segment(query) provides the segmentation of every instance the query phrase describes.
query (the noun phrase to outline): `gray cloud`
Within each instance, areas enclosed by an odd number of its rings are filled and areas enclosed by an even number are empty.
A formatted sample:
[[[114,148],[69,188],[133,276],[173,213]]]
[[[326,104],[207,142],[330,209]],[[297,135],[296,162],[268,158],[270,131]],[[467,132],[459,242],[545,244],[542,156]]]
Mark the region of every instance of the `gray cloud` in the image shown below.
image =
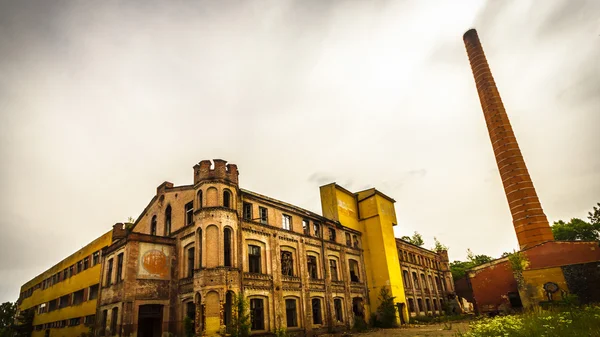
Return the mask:
[[[201,159],[223,158],[239,165],[241,186],[320,213],[318,186],[334,181],[353,191],[375,187],[397,200],[398,236],[421,232],[429,245],[435,236],[450,247],[451,259],[464,258],[466,249],[495,256],[516,247],[516,240],[461,36],[469,28],[476,26],[540,198],[550,220],[584,217],[600,196],[600,143],[595,126],[600,124],[598,93],[600,74],[597,19],[600,15],[597,1],[472,1],[429,3],[414,2],[272,1],[261,2],[113,1],[98,2],[0,1],[0,186],[4,194],[1,201],[0,273],[8,276],[0,282],[0,301],[16,299],[20,285],[111,228],[112,224],[139,214],[164,179],[177,184],[190,184],[193,165]]]

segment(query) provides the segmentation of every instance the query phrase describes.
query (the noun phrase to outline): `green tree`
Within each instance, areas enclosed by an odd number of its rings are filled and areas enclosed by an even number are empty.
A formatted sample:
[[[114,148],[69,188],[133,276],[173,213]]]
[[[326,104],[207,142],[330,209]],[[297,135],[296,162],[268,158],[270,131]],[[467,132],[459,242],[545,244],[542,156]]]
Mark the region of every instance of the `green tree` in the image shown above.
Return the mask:
[[[415,231],[412,237],[406,236],[401,237],[402,240],[406,241],[418,246],[423,246],[424,244],[424,242],[421,235],[417,232]]]
[[[35,312],[33,308],[29,308],[31,309],[24,310],[19,313],[16,318],[17,322],[14,327],[15,332],[15,336],[20,337],[30,337],[33,330],[33,320]]]
[[[377,310],[377,322],[381,328],[392,328],[397,326],[396,315],[396,308],[394,304],[394,298],[396,297],[391,296],[391,292],[386,287],[382,287],[379,296],[380,304]]]
[[[9,302],[5,302],[0,305],[0,337],[8,337],[12,336],[13,332],[13,327],[17,308],[16,307],[16,303]]]
[[[593,212],[588,212],[588,218],[591,224],[595,225],[600,224],[600,203],[598,203],[596,204],[598,205],[593,207]]]
[[[195,322],[188,316],[186,316],[184,320],[184,325],[185,337],[193,337],[195,334]]]
[[[599,241],[600,235],[600,223],[592,223],[576,218],[572,218],[568,223],[561,220],[555,222],[551,228],[556,241]],[[594,216],[590,214],[590,219],[594,221]]]
[[[439,252],[445,250],[447,251],[448,249],[448,247],[442,244],[441,243],[435,236],[434,238],[434,246],[433,250],[436,252]]]
[[[248,337],[250,334],[251,322],[250,324],[249,306],[247,301],[241,291],[234,299],[232,307],[233,308],[230,333],[232,337]]]
[[[467,261],[455,261],[450,263],[450,269],[454,280],[460,279],[466,275],[467,270],[485,263],[492,261],[492,257],[485,255],[475,255],[469,248],[467,251]]]

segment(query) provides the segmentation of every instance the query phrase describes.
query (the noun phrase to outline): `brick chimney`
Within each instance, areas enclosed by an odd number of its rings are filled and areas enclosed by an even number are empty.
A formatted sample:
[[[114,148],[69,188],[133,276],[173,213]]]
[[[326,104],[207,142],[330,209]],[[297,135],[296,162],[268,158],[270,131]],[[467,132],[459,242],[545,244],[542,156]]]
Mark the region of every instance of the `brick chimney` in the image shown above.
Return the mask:
[[[537,195],[510,123],[488,64],[476,30],[472,29],[465,33],[463,37],[472,70],[495,156],[512,216],[517,238],[521,249],[527,248],[540,243],[554,240],[552,232]]]

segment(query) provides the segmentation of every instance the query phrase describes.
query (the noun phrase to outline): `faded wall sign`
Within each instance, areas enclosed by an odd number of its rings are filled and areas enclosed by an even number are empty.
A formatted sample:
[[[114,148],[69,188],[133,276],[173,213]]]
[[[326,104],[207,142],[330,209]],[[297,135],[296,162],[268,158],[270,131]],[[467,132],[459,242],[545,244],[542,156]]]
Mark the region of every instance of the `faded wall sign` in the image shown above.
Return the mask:
[[[146,243],[140,243],[140,249],[138,274],[138,278],[165,279],[170,279],[170,258],[172,254],[171,247],[158,244]]]

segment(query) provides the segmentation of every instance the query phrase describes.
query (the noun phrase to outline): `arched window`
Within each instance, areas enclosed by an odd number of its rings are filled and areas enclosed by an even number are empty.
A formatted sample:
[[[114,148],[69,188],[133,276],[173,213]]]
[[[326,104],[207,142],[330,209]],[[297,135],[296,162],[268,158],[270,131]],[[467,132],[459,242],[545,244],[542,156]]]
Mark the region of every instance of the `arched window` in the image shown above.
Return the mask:
[[[224,190],[223,195],[223,207],[230,208],[231,208],[231,192],[228,190]]]
[[[223,239],[224,245],[224,266],[227,267],[231,267],[231,229],[229,228],[225,228],[224,231],[224,241]]]
[[[202,269],[202,230],[200,229],[198,229],[197,234],[197,238],[196,238],[198,253],[197,251],[198,257],[198,269]]]
[[[235,295],[232,291],[228,291],[226,294],[225,308],[224,309],[223,315],[224,323],[226,327],[231,328],[232,321],[233,307],[233,299]]]
[[[405,288],[412,288],[410,282],[410,280],[408,272],[409,271],[403,270],[403,279]]]
[[[168,205],[165,211],[165,225],[164,234],[165,236],[169,236],[171,232],[171,207],[172,206]]]
[[[294,276],[293,269],[293,256],[292,252],[286,251],[282,251],[280,256],[281,262],[281,267],[282,275],[287,276]]]
[[[152,218],[151,222],[150,231],[150,235],[156,236],[157,227],[157,223],[156,216],[155,214]]]
[[[202,208],[203,207],[203,203],[202,196],[203,198],[202,190],[199,190],[197,193],[197,199],[198,209]]]

